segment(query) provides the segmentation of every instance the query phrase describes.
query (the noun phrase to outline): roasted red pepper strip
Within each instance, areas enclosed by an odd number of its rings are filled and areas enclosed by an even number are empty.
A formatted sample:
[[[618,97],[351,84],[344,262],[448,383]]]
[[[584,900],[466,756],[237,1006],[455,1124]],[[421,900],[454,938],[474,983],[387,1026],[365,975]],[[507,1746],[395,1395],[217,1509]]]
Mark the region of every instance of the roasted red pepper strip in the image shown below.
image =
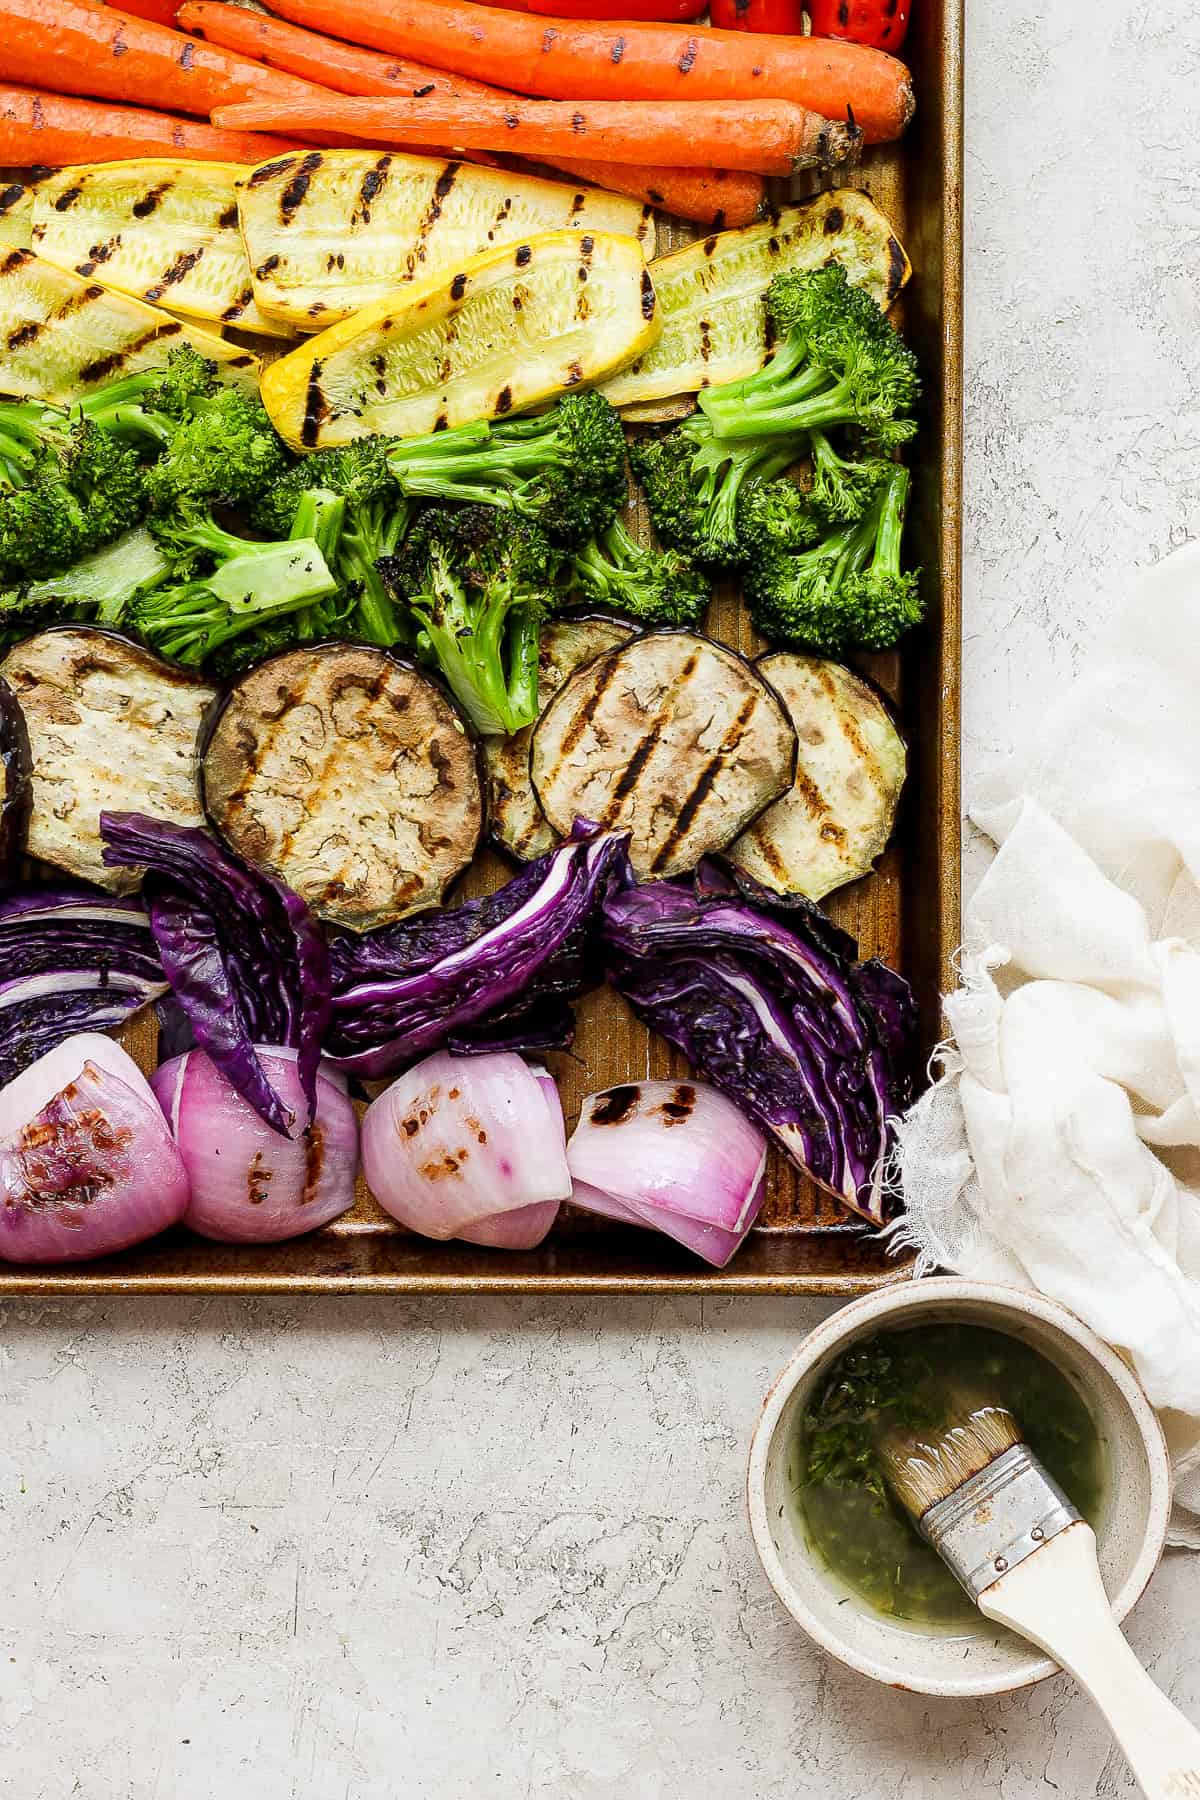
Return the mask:
[[[805,9],[809,14],[813,36],[838,38],[894,53],[898,51],[906,35],[912,0],[805,0]]]
[[[804,28],[805,0],[710,0],[710,17],[712,25],[717,28],[776,34],[801,34]]]

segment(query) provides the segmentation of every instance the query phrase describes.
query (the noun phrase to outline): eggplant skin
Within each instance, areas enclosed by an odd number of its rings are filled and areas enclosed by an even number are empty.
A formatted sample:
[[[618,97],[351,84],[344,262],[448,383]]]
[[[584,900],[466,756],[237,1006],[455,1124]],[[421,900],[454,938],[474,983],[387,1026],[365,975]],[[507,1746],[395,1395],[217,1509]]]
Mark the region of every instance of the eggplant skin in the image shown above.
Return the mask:
[[[600,656],[572,675],[550,702],[533,730],[529,770],[535,795],[551,827],[564,835],[578,819],[631,832],[630,859],[639,878],[664,878],[694,868],[702,856],[723,849],[793,784],[797,757],[797,736],[779,696],[746,659],[726,646],[689,630],[649,632]]]
[[[24,716],[9,683],[0,677],[0,773],[3,785],[0,794],[0,878],[11,878],[24,851],[32,800],[32,757]]]
[[[489,814],[492,840],[498,847],[523,863],[554,849],[560,838],[547,822],[534,793],[529,774],[530,745],[535,725],[529,725],[508,737],[485,739],[484,752],[489,781]],[[561,613],[543,628],[539,648],[539,691],[543,707],[573,672],[597,656],[637,635],[638,626],[610,614],[582,611]]]
[[[138,811],[184,827],[204,825],[197,780],[199,732],[216,691],[196,675],[166,662],[122,635],[93,627],[65,626],[48,629],[15,645],[0,665],[0,674],[14,693],[29,737],[31,802],[26,854],[119,894],[137,890],[142,877],[139,869],[106,867],[98,822],[102,812]]]
[[[270,870],[304,899],[319,918],[354,931],[367,931],[438,904],[478,849],[487,818],[477,742],[442,688],[418,668],[387,651],[352,643],[332,643],[281,653],[238,679],[211,720],[200,768],[203,798],[212,826],[236,854]]]
[[[773,652],[759,658],[754,666],[781,697],[799,737],[799,759],[794,784],[731,847],[728,859],[767,889],[782,895],[797,893],[816,902],[835,889],[868,874],[889,842],[906,771],[906,746],[882,697],[861,676],[837,662],[791,652]]]

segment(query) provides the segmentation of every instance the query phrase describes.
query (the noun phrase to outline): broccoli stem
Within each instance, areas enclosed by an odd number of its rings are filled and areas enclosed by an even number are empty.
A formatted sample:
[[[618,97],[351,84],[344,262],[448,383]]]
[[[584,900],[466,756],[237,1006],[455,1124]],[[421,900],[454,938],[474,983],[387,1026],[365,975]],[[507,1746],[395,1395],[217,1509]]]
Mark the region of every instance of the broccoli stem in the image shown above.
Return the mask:
[[[873,569],[890,577],[898,577],[900,572],[900,553],[910,481],[910,471],[903,465],[897,464],[888,479],[878,505],[876,534],[874,540]]]

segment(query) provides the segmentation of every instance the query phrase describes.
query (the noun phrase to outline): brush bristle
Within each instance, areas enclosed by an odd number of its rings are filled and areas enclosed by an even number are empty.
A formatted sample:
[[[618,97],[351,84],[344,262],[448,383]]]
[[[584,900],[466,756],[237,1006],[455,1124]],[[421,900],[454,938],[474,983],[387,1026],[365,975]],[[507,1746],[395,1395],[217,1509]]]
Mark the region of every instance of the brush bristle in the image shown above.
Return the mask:
[[[953,1404],[941,1426],[920,1431],[893,1429],[881,1438],[878,1447],[885,1479],[902,1506],[918,1520],[932,1507],[959,1489],[964,1483],[1021,1440],[1019,1425],[1004,1405],[988,1399],[963,1399]]]

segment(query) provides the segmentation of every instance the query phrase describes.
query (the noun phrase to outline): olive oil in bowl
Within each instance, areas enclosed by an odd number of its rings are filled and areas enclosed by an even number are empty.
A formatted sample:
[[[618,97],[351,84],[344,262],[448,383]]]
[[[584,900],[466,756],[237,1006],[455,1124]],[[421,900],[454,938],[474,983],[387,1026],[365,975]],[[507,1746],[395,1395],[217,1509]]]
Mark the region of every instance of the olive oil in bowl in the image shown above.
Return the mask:
[[[887,1428],[935,1428],[945,1419],[953,1394],[966,1390],[1000,1399],[1015,1415],[1027,1443],[1087,1520],[1096,1525],[1103,1498],[1105,1455],[1102,1439],[1085,1401],[1052,1361],[1019,1339],[988,1328],[948,1322],[877,1334],[850,1347],[819,1377],[804,1410],[790,1460],[793,1491],[808,1542],[827,1567],[879,1614],[918,1626],[965,1632],[979,1629],[979,1615],[937,1553],[923,1539],[886,1487],[875,1445]]]

